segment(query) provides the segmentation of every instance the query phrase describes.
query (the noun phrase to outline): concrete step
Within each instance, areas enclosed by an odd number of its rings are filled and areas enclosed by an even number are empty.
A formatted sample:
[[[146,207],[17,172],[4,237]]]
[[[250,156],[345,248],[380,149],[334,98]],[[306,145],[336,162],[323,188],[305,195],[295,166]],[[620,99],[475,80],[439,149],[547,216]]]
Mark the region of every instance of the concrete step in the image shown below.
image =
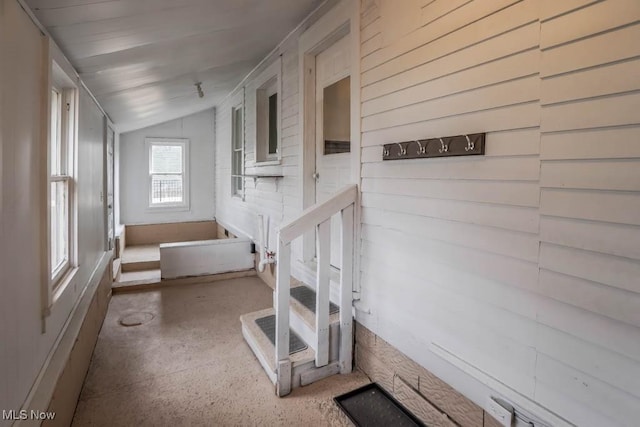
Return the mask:
[[[152,270],[160,270],[160,260],[156,261],[132,262],[124,262],[120,265],[123,273],[136,272]]]
[[[160,269],[160,256],[159,245],[139,245],[137,246],[127,246],[123,252],[121,266],[122,272],[129,272]]]
[[[121,275],[121,258],[117,258],[113,260],[112,271],[113,276],[113,281],[116,282],[120,281]]]

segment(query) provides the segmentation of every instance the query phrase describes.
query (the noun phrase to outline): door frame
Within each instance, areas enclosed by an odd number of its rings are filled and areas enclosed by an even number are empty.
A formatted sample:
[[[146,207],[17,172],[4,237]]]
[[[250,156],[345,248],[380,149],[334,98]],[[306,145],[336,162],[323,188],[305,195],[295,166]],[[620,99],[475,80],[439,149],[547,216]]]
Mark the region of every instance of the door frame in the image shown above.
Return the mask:
[[[316,200],[316,182],[312,175],[315,171],[316,163],[316,56],[346,35],[350,34],[351,56],[350,74],[351,78],[351,170],[350,183],[360,184],[361,177],[360,170],[361,125],[360,106],[361,102],[360,77],[360,0],[343,0],[323,16],[302,34],[299,40],[299,66],[300,100],[299,107],[302,167],[300,171],[301,193],[301,211],[315,204]],[[310,232],[303,235],[302,252],[302,262],[306,263],[313,260],[315,253],[315,232]],[[360,223],[359,201],[356,205],[356,225]],[[354,256],[354,273],[359,270],[356,256]],[[359,226],[356,226],[356,241],[359,239]],[[359,253],[359,245],[355,244],[356,254]],[[353,284],[360,283],[355,279]]]
[[[115,202],[116,194],[115,190],[116,184],[115,166],[116,148],[116,133],[108,119],[104,116],[103,123],[103,189],[102,194],[104,222],[105,227],[104,236],[104,250],[107,252],[115,248],[116,223],[115,218]],[[113,199],[111,203],[112,217],[112,229],[113,235],[109,236],[109,196],[108,169],[111,169],[112,176],[111,189]],[[108,148],[110,132],[113,136],[112,147],[112,163],[109,164]]]

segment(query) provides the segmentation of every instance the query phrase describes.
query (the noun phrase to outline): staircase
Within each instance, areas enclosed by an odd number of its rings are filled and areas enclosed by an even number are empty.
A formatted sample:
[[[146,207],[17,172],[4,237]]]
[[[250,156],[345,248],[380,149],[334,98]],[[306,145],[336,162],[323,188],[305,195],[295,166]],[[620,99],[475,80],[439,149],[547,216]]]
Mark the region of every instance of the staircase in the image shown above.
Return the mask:
[[[126,246],[121,257],[121,272],[117,280],[118,282],[135,283],[146,283],[159,282],[161,274],[160,269],[160,255],[159,244],[149,244],[147,245]]]
[[[352,296],[354,245],[354,212],[358,192],[356,184],[344,188],[327,201],[315,205],[304,211],[301,216],[281,227],[278,233],[278,242],[274,307],[241,316],[243,335],[273,383],[279,396],[290,394],[292,388],[299,387],[338,373],[350,373],[352,368]],[[314,289],[291,278],[291,242],[302,235],[316,230],[316,288]],[[339,301],[330,302],[330,273],[331,217],[339,213],[341,220],[341,266],[339,284]]]

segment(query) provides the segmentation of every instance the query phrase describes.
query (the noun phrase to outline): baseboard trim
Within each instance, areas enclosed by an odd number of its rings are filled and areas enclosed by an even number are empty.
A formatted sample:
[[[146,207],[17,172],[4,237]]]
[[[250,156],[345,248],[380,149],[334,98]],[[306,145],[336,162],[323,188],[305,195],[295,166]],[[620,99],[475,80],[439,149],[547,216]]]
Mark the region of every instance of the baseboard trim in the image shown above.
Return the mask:
[[[59,381],[67,365],[76,342],[105,272],[110,276],[109,268],[113,253],[109,251],[104,253],[94,269],[86,286],[79,297],[49,354],[21,409],[29,411],[34,410],[47,411]],[[42,422],[34,420],[18,420],[13,425],[18,427],[39,426]]]

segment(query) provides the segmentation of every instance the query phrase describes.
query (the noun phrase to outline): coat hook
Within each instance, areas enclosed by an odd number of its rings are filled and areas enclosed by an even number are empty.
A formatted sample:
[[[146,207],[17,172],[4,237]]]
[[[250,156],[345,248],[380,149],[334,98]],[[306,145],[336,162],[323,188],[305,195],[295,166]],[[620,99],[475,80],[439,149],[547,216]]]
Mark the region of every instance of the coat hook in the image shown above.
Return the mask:
[[[470,139],[468,135],[465,135],[465,137],[467,141],[467,146],[465,147],[465,151],[469,151],[474,150],[475,146],[475,145]]]
[[[400,148],[400,156],[403,156],[407,154],[406,149],[406,147],[401,144],[403,143],[397,143],[397,144]]]
[[[419,146],[418,154],[425,154],[426,152],[427,144],[424,145],[426,146],[422,146],[420,139],[415,141]]]
[[[439,153],[443,153],[448,152],[449,147],[448,144],[445,144],[442,138],[439,138],[439,140],[441,144],[441,148],[439,149]]]

